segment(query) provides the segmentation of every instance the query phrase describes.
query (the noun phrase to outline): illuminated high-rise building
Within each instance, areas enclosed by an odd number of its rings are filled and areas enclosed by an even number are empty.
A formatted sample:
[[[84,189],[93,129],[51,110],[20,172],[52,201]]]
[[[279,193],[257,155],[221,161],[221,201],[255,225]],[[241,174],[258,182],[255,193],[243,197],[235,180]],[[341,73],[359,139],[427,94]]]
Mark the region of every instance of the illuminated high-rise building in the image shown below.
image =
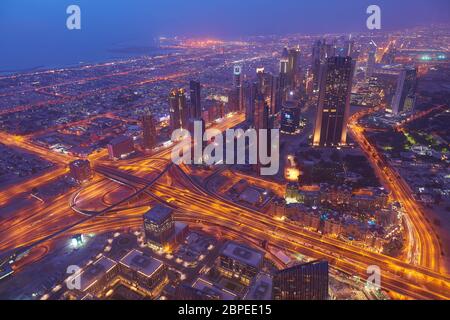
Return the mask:
[[[269,107],[270,114],[272,115],[277,112],[277,93],[278,87],[277,82],[279,78],[275,77],[269,73],[264,71],[264,68],[258,68],[257,73],[258,93],[262,93]]]
[[[298,265],[276,272],[273,278],[273,300],[327,300],[329,296],[328,293],[329,277],[328,262],[324,260],[322,261],[316,261]]]
[[[289,134],[293,134],[299,131],[300,123],[300,110],[299,106],[294,103],[290,102],[286,102],[283,107],[282,109],[281,116],[281,121],[280,130],[281,132]]]
[[[111,140],[107,146],[109,157],[112,160],[117,160],[126,157],[135,152],[133,140],[131,137],[125,135],[121,135]]]
[[[325,57],[324,43],[320,40],[319,40],[313,45],[312,50],[312,60],[311,64],[312,64],[313,85],[313,89],[314,91],[318,90],[319,86],[320,67]]]
[[[190,118],[193,119],[198,119],[202,117],[201,96],[201,86],[200,82],[196,81],[190,81]]]
[[[280,74],[288,74],[289,70],[289,52],[287,48],[284,48],[283,51],[280,61]]]
[[[90,162],[87,160],[78,159],[70,163],[69,166],[71,175],[74,179],[76,182],[81,183],[88,180],[92,177],[92,172]]]
[[[149,110],[146,110],[142,117],[143,137],[143,147],[146,149],[151,149],[155,146],[156,142],[156,124],[154,119],[153,116]]]
[[[245,114],[246,120],[249,124],[254,122],[255,104],[256,97],[259,91],[258,92],[259,83],[257,82],[252,82],[254,83],[247,82],[244,87],[245,105]]]
[[[368,78],[372,77],[374,72],[376,61],[376,48],[373,42],[373,40],[369,45],[367,62],[366,73],[366,78]]]
[[[226,242],[217,259],[216,263],[217,265],[217,269],[222,276],[240,281],[243,285],[249,285],[262,268],[264,256],[264,252],[254,249],[242,244],[231,241]]]
[[[299,62],[299,56],[300,52],[298,48],[293,48],[288,51],[288,72],[295,72],[298,70]]]
[[[353,57],[354,51],[354,46],[355,42],[349,37],[349,39],[344,42],[344,56],[346,56]]]
[[[354,66],[353,60],[349,57],[332,57],[327,59],[327,62],[321,66],[321,69],[318,104],[315,128],[313,142],[314,146],[334,146],[346,144],[347,132],[347,123],[350,111],[350,99]]]
[[[387,111],[392,113],[396,115],[403,112],[411,111],[414,107],[416,99],[417,79],[417,69],[412,67],[408,67],[403,69],[400,73],[398,77],[396,89],[395,93],[393,97],[391,107]]]
[[[237,104],[236,109],[231,111],[243,111],[244,106],[243,99],[244,101],[243,90],[243,81],[242,66],[240,65],[235,65],[233,70],[233,88],[234,92],[233,96],[235,96],[237,100]]]
[[[270,115],[269,107],[265,100],[263,95],[259,92],[258,94],[255,101],[254,123],[254,127],[256,130],[263,129],[269,129],[270,127],[269,117]]]
[[[170,115],[170,125],[173,131],[174,130],[182,128],[185,128],[187,124],[189,115],[188,114],[188,110],[186,104],[186,97],[184,89],[180,88],[181,89],[173,89],[170,93],[169,97]]]
[[[319,89],[321,72],[321,65],[325,63],[328,58],[335,56],[335,48],[333,44],[327,44],[325,40],[319,40],[313,45],[312,52],[312,63],[313,85],[313,90],[316,91]]]
[[[144,214],[144,228],[146,240],[148,245],[155,248],[162,248],[169,243],[170,238],[175,232],[175,226],[172,215],[174,211],[170,208],[162,205],[157,205]]]
[[[299,58],[300,52],[298,48],[293,48],[288,50],[288,83],[291,87],[292,88],[296,88],[299,78]]]

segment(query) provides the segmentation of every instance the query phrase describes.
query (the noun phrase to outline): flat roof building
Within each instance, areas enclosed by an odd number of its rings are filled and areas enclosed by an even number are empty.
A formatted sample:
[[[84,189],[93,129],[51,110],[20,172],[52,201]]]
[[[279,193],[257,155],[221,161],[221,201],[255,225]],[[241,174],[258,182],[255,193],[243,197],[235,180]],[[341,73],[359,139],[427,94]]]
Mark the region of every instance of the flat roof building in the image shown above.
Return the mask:
[[[175,227],[172,215],[173,210],[169,207],[161,205],[156,205],[144,214],[144,226],[147,243],[149,245],[152,247],[161,249],[168,244],[171,238],[175,231]]]
[[[260,251],[236,242],[228,241],[222,250],[218,259],[218,270],[225,277],[239,280],[242,284],[249,285],[252,280],[260,271],[263,263],[264,253]]]

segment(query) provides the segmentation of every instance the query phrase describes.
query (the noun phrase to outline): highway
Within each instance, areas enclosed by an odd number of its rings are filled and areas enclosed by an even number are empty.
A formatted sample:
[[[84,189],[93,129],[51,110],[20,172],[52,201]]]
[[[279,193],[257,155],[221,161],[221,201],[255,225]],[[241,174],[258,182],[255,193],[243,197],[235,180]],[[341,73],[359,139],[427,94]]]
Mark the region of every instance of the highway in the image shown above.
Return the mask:
[[[400,203],[406,212],[406,225],[410,235],[408,240],[409,252],[413,253],[411,262],[438,272],[446,273],[445,265],[441,263],[441,252],[439,240],[430,224],[426,219],[420,206],[415,200],[408,185],[396,172],[380,155],[375,146],[371,145],[367,138],[365,137],[363,128],[357,124],[358,119],[367,114],[367,112],[362,112],[354,115],[349,126],[350,132],[370,161],[377,174],[392,193],[394,199]]]
[[[170,166],[171,147],[156,153],[149,158],[107,163],[101,161],[95,165],[97,171],[108,178],[139,191],[111,206],[95,211],[89,216],[81,215],[82,210],[69,210],[76,205],[73,194],[62,195],[41,209],[35,208],[18,213],[15,217],[9,219],[5,225],[0,226],[0,238],[5,239],[0,245],[0,250],[5,251],[19,248],[26,249],[60,237],[78,233],[105,232],[142,225],[142,215],[155,200],[163,202],[175,209],[178,218],[193,224],[199,222],[228,230],[233,230],[257,241],[267,240],[270,245],[316,258],[325,258],[337,269],[352,275],[357,275],[363,279],[367,278],[367,266],[376,265],[382,269],[382,288],[415,299],[450,299],[450,278],[431,262],[432,258],[422,259],[418,265],[362,249],[335,239],[324,237],[319,234],[307,231],[299,226],[272,218],[259,212],[242,207],[210,192],[190,178],[185,167]],[[101,197],[118,186],[98,176],[89,186],[91,190],[82,197]],[[148,205],[126,209],[120,204],[127,204],[138,194],[148,198]],[[220,130],[235,126],[243,120],[243,115],[236,115],[217,125]],[[431,242],[426,251],[431,258],[439,249],[430,250],[435,243]],[[156,176],[159,181],[147,178],[156,171],[160,172]],[[405,207],[408,213],[413,207]],[[400,196],[405,191],[400,188]],[[352,131],[357,130],[353,123]]]
[[[211,223],[235,230],[239,230],[244,236],[251,236],[257,239],[266,240],[271,244],[280,244],[280,248],[289,249],[310,256],[329,259],[331,264],[337,268],[350,274],[357,273],[363,278],[367,277],[366,271],[368,266],[373,265],[379,266],[383,272],[383,287],[416,299],[447,299],[450,295],[450,280],[448,276],[383,255],[372,252],[347,244],[335,239],[323,237],[318,234],[306,231],[301,227],[286,223],[226,201],[205,191],[201,195],[197,190],[200,186],[192,187],[192,181],[185,181],[184,175],[176,172],[176,167],[169,172],[179,184],[185,184],[185,186],[178,188],[157,183],[148,190],[161,198],[171,197],[177,200],[169,203],[182,212],[188,213],[192,219]],[[120,178],[123,182],[128,180],[131,185],[146,184],[145,180],[126,173],[110,168],[105,171],[103,167],[102,173],[111,175],[115,179]],[[394,287],[401,283],[403,285],[402,289]]]

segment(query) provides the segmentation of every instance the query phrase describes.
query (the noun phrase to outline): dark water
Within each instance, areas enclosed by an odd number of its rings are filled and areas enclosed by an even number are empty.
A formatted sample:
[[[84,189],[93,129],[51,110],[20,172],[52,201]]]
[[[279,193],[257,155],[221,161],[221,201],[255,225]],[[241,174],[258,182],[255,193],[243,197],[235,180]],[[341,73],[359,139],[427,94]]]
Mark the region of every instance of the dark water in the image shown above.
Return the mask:
[[[49,55],[43,59],[42,57],[35,58],[31,57],[26,59],[17,59],[16,64],[5,66],[2,65],[0,69],[0,75],[4,76],[19,73],[29,72],[67,67],[73,67],[85,64],[99,63],[136,57],[145,56],[154,56],[171,52],[171,50],[162,49],[154,47],[140,47],[135,46],[131,47],[123,47],[100,50],[94,53],[90,52],[85,54],[82,53],[78,54],[62,55],[60,53],[53,55]]]

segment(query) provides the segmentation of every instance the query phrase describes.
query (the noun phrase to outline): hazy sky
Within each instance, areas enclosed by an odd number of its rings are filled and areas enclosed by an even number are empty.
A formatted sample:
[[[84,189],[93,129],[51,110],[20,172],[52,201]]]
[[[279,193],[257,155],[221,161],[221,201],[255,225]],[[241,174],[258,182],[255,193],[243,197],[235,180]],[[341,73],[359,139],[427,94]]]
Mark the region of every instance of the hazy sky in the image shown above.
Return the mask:
[[[167,35],[210,36],[226,38],[235,38],[241,35],[338,32],[364,31],[367,16],[365,12],[368,5],[377,3],[382,9],[382,28],[389,30],[431,22],[449,22],[450,0],[254,0],[0,0],[0,69],[27,68],[40,65],[49,65],[49,58],[56,64],[75,62],[84,59],[97,59],[108,49],[124,43],[140,45],[150,45],[155,36]],[[82,12],[82,31],[70,31],[66,29],[66,7],[71,4],[80,5]]]

